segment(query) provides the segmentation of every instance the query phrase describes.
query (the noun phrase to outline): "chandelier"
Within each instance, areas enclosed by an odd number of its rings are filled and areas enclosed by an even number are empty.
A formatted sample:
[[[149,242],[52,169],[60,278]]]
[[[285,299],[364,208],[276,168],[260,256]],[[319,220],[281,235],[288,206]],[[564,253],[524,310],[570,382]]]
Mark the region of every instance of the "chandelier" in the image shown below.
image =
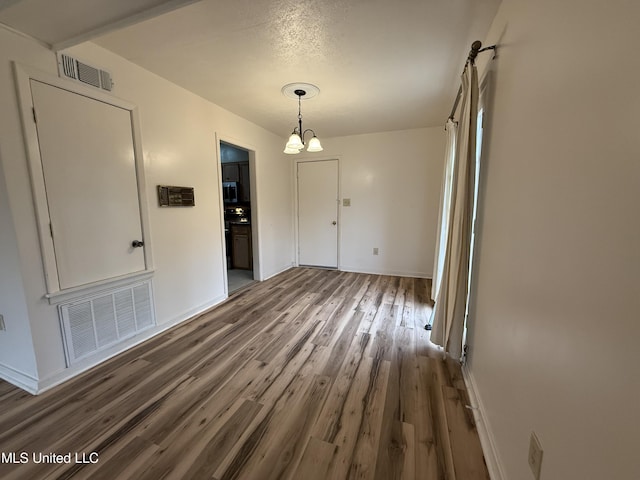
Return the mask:
[[[298,154],[305,148],[305,136],[307,132],[311,132],[312,136],[308,141],[307,152],[319,152],[323,150],[320,141],[312,129],[303,130],[301,110],[301,100],[303,96],[307,95],[307,90],[311,90],[313,96],[319,93],[319,89],[313,85],[307,84],[289,84],[282,88],[283,95],[294,98],[293,95],[297,96],[299,108],[298,115],[298,124],[293,130],[285,146],[284,153],[289,154]]]

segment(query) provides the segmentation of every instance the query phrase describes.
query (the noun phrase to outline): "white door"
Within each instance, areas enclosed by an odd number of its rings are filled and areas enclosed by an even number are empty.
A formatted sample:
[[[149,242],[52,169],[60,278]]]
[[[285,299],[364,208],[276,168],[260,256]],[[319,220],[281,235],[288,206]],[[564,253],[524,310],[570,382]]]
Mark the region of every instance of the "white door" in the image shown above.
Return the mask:
[[[142,241],[141,217],[136,174],[132,124],[130,111],[47,84],[31,79],[31,90],[35,112],[36,124],[60,289],[70,288],[145,270],[144,248],[132,248],[133,240]]]
[[[337,268],[338,242],[337,224],[338,216],[338,160],[328,160],[327,161],[301,162],[297,163],[298,193],[298,220],[299,264],[304,265]]]

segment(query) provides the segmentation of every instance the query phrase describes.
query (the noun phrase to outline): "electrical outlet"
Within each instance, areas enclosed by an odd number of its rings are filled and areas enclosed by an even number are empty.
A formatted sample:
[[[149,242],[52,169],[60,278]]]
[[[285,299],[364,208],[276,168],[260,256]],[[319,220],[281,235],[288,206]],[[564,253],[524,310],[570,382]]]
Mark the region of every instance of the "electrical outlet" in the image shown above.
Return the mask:
[[[538,480],[540,479],[541,466],[543,455],[543,451],[540,443],[537,437],[534,432],[531,433],[530,442],[528,460],[528,462],[535,479]]]
[[[374,247],[373,250],[373,255],[377,255],[379,254],[379,250],[378,247]]]
[[[5,322],[4,324],[4,319],[3,315],[0,314],[0,331],[5,331],[6,329]]]
[[[343,206],[346,207],[350,207],[351,205],[351,199],[349,198],[343,198]]]

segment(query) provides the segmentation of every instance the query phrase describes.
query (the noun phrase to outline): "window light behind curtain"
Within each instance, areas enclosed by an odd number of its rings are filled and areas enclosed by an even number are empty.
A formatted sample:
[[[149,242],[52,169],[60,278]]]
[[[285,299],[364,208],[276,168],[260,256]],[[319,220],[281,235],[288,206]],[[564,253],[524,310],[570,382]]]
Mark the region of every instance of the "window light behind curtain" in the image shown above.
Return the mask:
[[[442,271],[444,264],[444,251],[446,246],[449,223],[449,218],[448,214],[450,209],[452,186],[451,181],[454,167],[457,127],[457,123],[450,119],[446,123],[445,129],[447,133],[447,141],[445,155],[445,167],[442,186],[441,188],[440,211],[436,241],[436,245],[432,286],[431,295],[432,300],[435,301],[441,284]]]
[[[470,246],[475,184],[477,115],[478,115],[478,90],[477,69],[470,61],[466,66],[462,76],[462,85],[461,110],[457,133],[454,164],[452,170],[450,204],[442,270],[438,279],[439,285],[435,301],[431,341],[443,347],[450,357],[457,359],[462,356],[462,340],[464,328],[469,272]]]

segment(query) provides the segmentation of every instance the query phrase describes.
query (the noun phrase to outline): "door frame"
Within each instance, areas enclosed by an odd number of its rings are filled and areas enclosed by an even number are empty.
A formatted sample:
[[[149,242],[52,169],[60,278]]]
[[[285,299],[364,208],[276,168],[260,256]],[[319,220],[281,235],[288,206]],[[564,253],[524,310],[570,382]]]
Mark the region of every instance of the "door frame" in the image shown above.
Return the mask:
[[[225,298],[229,296],[228,287],[228,278],[226,264],[226,247],[224,231],[224,205],[222,187],[222,167],[220,146],[220,142],[224,142],[241,148],[249,152],[249,171],[251,190],[250,200],[251,206],[251,223],[253,274],[254,280],[261,281],[264,279],[262,270],[261,257],[260,227],[259,216],[258,191],[256,165],[257,165],[256,158],[258,154],[255,147],[234,137],[217,132],[214,132],[217,168],[216,169],[218,194],[220,209],[220,221],[222,265],[224,265],[223,272],[223,281]]]
[[[336,155],[331,156],[298,158],[293,159],[294,197],[294,231],[295,253],[295,266],[300,267],[299,256],[300,249],[299,228],[299,208],[298,185],[298,165],[301,163],[306,163],[337,160],[337,191],[338,195],[336,207],[337,217],[337,230],[336,235],[337,249],[336,270],[341,270],[341,214],[340,201],[342,197],[341,192],[342,164],[340,156]]]
[[[150,230],[149,210],[147,200],[143,152],[141,141],[139,114],[137,106],[129,102],[72,81],[57,77],[25,65],[13,62],[19,108],[20,112],[30,179],[46,287],[46,297],[51,305],[77,297],[83,296],[108,287],[117,286],[153,276],[153,260]],[[131,120],[136,176],[142,233],[142,237],[145,242],[144,252],[145,270],[112,279],[108,279],[69,289],[61,289],[58,279],[57,267],[50,227],[50,220],[45,183],[36,124],[33,117],[34,107],[31,95],[31,80],[33,80],[129,111]]]

